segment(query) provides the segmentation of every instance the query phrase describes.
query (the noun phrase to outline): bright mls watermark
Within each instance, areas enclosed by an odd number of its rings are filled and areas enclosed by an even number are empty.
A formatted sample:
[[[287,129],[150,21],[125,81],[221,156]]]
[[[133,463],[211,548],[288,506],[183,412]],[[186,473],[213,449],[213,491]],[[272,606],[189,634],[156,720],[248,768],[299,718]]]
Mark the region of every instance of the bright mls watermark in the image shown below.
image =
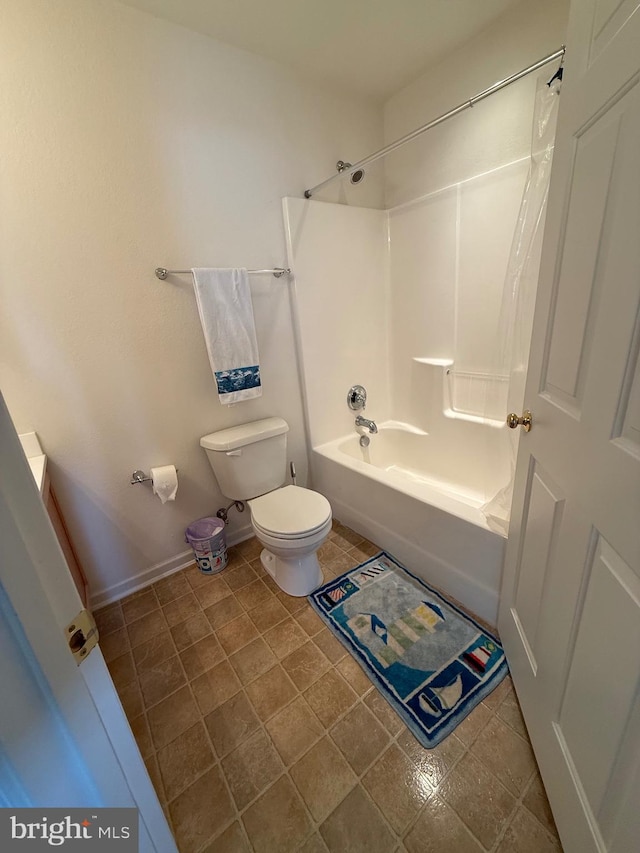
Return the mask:
[[[21,853],[38,853],[57,849],[87,853],[138,853],[138,810],[134,808],[63,809],[57,808],[0,808],[0,850]]]

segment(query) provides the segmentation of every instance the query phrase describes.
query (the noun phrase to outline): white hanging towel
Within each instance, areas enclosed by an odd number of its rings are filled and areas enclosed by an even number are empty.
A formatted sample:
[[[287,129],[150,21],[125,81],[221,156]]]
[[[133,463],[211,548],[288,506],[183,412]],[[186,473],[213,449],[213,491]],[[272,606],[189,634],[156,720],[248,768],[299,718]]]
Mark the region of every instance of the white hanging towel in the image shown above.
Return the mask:
[[[195,294],[211,367],[217,384],[220,402],[226,405],[258,397],[262,394],[259,361],[254,319],[247,269],[219,269],[193,268]]]

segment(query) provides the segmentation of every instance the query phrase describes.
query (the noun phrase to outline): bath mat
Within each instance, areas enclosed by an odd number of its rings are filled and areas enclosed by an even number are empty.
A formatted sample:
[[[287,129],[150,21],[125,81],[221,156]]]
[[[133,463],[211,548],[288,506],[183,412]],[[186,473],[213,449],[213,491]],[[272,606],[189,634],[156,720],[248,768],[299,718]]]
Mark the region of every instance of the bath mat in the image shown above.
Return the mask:
[[[397,712],[423,746],[433,748],[447,736],[504,678],[508,670],[503,650],[497,639],[436,592],[401,566],[389,554],[382,553],[325,584],[310,594],[309,600],[318,614],[359,663],[374,684]]]

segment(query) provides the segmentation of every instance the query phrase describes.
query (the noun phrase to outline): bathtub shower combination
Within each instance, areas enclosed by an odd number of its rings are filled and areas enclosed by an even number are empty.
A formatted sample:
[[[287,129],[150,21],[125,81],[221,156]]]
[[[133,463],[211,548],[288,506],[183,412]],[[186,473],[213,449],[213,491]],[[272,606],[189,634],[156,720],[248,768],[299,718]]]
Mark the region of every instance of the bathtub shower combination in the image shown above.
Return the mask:
[[[313,488],[328,497],[335,517],[377,542],[424,580],[436,586],[491,623],[496,622],[517,438],[505,425],[506,413],[521,410],[559,89],[538,80],[531,157],[516,161],[383,211],[308,200],[323,184],[307,192],[307,199],[284,199],[284,214],[290,265],[294,272],[292,299],[309,434]]]

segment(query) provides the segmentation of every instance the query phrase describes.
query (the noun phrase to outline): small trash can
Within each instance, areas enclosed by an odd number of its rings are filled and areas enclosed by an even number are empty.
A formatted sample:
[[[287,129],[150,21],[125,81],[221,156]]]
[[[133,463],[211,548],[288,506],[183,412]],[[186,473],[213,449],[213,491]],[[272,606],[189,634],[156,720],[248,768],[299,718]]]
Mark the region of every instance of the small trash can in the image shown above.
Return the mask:
[[[204,517],[191,523],[185,532],[185,541],[192,547],[198,567],[202,573],[210,575],[222,571],[227,564],[228,560],[224,523],[221,519],[213,517]]]

